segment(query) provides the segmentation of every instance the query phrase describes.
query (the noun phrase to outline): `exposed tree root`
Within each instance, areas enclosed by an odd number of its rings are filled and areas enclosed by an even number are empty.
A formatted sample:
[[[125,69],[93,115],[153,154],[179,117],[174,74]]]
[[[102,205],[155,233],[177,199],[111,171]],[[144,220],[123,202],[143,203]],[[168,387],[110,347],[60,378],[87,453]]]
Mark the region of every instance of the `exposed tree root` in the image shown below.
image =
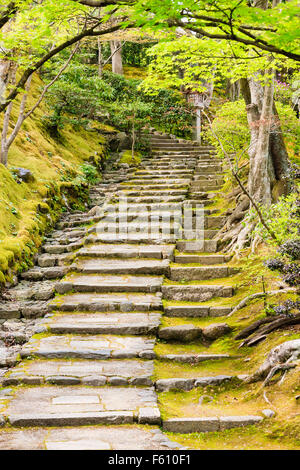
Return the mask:
[[[271,321],[266,322],[266,321],[262,324],[258,325],[255,331],[255,335],[251,334],[246,340],[241,343],[239,347],[250,346],[256,344],[262,340],[265,339],[268,334],[273,331],[284,326],[286,326],[300,323],[300,314],[294,315],[289,317],[285,315],[281,315],[277,317],[273,318],[271,316]],[[255,322],[258,323],[260,322]]]
[[[232,311],[228,316],[230,316],[229,317],[233,315],[239,310],[246,306],[249,302],[257,298],[274,295],[284,293],[291,292],[295,292],[296,290],[295,288],[291,287],[289,288],[283,289],[266,292],[261,292],[253,294],[252,294],[244,298]],[[240,339],[246,336],[241,336],[240,338],[236,338],[236,339]],[[239,333],[242,334],[242,333],[243,332]]]
[[[247,377],[244,381],[246,383],[252,383],[264,380],[263,386],[269,384],[272,378],[277,372],[286,371],[297,366],[297,364],[291,362],[300,358],[300,338],[295,340],[287,341],[278,346],[277,346],[270,351],[266,359],[259,369],[251,375]]]

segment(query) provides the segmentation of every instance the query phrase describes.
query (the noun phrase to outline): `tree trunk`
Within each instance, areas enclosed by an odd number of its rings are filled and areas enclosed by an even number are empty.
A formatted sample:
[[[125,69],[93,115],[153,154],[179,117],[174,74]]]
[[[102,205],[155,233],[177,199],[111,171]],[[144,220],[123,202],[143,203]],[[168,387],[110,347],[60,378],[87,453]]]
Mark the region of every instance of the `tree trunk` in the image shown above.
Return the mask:
[[[98,74],[99,78],[102,78],[103,74],[102,54],[102,45],[99,37],[97,42],[98,44]]]
[[[112,56],[112,72],[117,74],[122,75],[124,74],[123,70],[122,55],[122,50],[121,43],[120,41],[114,40],[115,41],[110,41],[111,52]]]
[[[265,85],[264,89],[262,107],[257,138],[257,142],[255,152],[255,158],[252,159],[250,167],[249,182],[249,190],[252,197],[257,201],[266,205],[270,205],[272,201],[271,189],[271,185],[274,178],[274,170],[272,161],[270,157],[269,150],[270,134],[271,124],[273,117],[273,95],[274,87],[272,82]]]

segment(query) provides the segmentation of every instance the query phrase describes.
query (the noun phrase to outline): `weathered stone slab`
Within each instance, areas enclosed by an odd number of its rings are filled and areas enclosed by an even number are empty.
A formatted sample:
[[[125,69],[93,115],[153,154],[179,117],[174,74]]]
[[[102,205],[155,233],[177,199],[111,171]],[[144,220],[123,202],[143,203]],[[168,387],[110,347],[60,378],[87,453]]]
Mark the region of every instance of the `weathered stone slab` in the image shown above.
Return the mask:
[[[62,335],[58,336],[53,335],[40,338],[32,338],[21,351],[21,357],[27,357],[33,355],[44,358],[71,358],[94,359],[123,358],[132,358],[137,357],[146,350],[153,351],[154,344],[154,340],[144,337],[116,336],[104,335],[90,336],[70,335],[66,336]]]
[[[0,449],[3,450],[161,450],[170,448],[181,449],[181,445],[170,441],[160,430],[149,428],[146,430],[133,425],[129,427],[119,426],[116,425],[112,426],[107,425],[102,427],[98,426],[93,427],[89,426],[83,427],[51,428],[27,429],[19,430],[9,429],[1,430],[0,435]]]
[[[192,306],[187,305],[183,304],[185,305],[176,305],[168,306],[164,308],[164,314],[169,317],[190,317],[194,318],[201,317],[205,317],[209,316],[210,311],[210,307],[194,305]]]
[[[166,340],[172,340],[184,342],[190,342],[195,340],[201,337],[202,333],[202,329],[192,326],[194,325],[178,325],[180,326],[168,327],[160,328],[158,334],[159,338]]]
[[[159,392],[163,392],[173,390],[181,390],[188,391],[192,390],[193,387],[194,389],[195,379],[173,378],[169,378],[171,379],[160,379],[156,381],[155,386],[157,391]]]
[[[201,264],[210,265],[220,264],[225,262],[225,256],[223,255],[208,255],[186,254],[180,254],[175,256],[175,263],[197,263]]]
[[[57,266],[55,267],[44,267],[46,268],[36,267],[31,269],[21,274],[22,279],[28,280],[31,281],[38,281],[48,279],[56,279],[61,278],[68,272],[69,268],[70,267],[64,266]]]
[[[137,259],[133,260],[113,259],[100,258],[98,259],[90,259],[76,262],[76,270],[85,273],[104,273],[129,274],[167,274],[169,267],[169,261],[165,260]]]
[[[158,359],[174,361],[184,363],[190,363],[190,364],[202,362],[208,360],[221,360],[225,359],[234,358],[235,357],[228,355],[230,354],[167,354],[163,355],[160,355]]]
[[[164,298],[168,300],[183,301],[197,302],[198,301],[205,301],[209,300],[214,297],[231,297],[233,294],[233,287],[229,286],[215,285],[208,285],[205,284],[201,285],[162,285],[162,294]]]
[[[141,408],[157,408],[157,398],[152,388],[117,387],[111,388],[107,387],[93,388],[81,386],[58,387],[53,385],[28,389],[24,387],[17,390],[7,406],[5,413],[11,425],[16,426],[58,426],[100,424],[117,424],[132,423]]]
[[[156,407],[145,407],[139,409],[138,420],[139,424],[158,424],[158,426],[161,422],[161,418],[159,409]]]
[[[174,249],[174,245],[145,245],[123,244],[122,245],[116,244],[111,245],[109,244],[95,244],[90,246],[86,246],[80,250],[77,254],[80,256],[93,257],[100,257],[112,258],[116,257],[125,258],[155,258],[157,259],[168,258],[172,256]]]
[[[78,274],[71,274],[55,286],[58,293],[63,294],[71,291],[75,292],[95,292],[99,293],[104,292],[138,292],[151,293],[159,291],[163,281],[163,277],[146,276],[138,275],[140,276],[124,275],[98,275],[94,274],[90,275]]]
[[[261,416],[245,415],[247,416],[230,416],[220,417],[220,430],[231,429],[231,428],[248,426],[249,425],[259,424],[263,419]]]
[[[225,382],[229,381],[233,379],[233,376],[225,375],[218,375],[220,376],[203,377],[197,378],[195,381],[194,386],[197,387],[202,387],[219,385]]]
[[[30,377],[33,376],[45,378],[54,376],[69,377],[76,377],[81,379],[85,377],[98,376],[103,376],[107,377],[118,376],[128,379],[144,377],[150,377],[153,372],[153,361],[131,360],[112,360],[108,361],[104,360],[80,360],[74,361],[56,359],[55,361],[47,360],[37,360],[29,362],[23,362],[13,369],[13,373],[20,373],[21,377],[26,376]],[[5,377],[9,377],[11,373],[9,372]]]
[[[219,419],[216,417],[204,418],[176,418],[165,420],[163,422],[163,430],[168,432],[181,433],[208,432],[218,431],[220,426]]]
[[[44,321],[44,326],[53,333],[58,334],[74,333],[97,334],[110,334],[133,335],[142,335],[149,334],[156,335],[159,326],[161,314],[158,312],[129,312],[125,314],[124,312],[103,312],[105,313],[58,314]]]
[[[217,241],[215,240],[195,240],[191,241],[177,241],[176,245],[178,250],[184,252],[192,252],[199,251],[204,252],[213,253],[217,251]]]
[[[175,281],[179,281],[183,279],[188,280],[186,281],[193,280],[204,280],[227,277],[229,275],[228,266],[221,266],[205,267],[207,266],[197,267],[192,266],[184,267],[173,267],[173,265],[170,269],[170,279]]]
[[[160,310],[162,307],[161,295],[147,294],[116,293],[112,294],[69,294],[64,296],[49,303],[49,308],[53,310],[70,311],[97,311],[101,312],[106,311],[113,311],[113,310],[126,312],[137,311]]]
[[[204,328],[202,332],[204,337],[209,340],[212,341],[217,339],[231,332],[232,328],[226,323],[216,323],[208,326]]]

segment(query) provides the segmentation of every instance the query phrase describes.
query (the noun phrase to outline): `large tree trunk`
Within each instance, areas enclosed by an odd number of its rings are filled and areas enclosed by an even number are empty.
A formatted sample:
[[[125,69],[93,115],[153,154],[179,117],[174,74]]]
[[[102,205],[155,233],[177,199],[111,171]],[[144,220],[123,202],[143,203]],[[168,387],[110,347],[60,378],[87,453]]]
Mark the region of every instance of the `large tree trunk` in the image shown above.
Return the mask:
[[[115,41],[110,41],[111,52],[112,56],[112,72],[117,74],[122,75],[124,74],[123,70],[122,55],[122,46],[120,41],[114,40]]]
[[[264,89],[261,114],[260,119],[254,158],[251,161],[249,179],[249,187],[250,195],[258,202],[268,205],[272,203],[271,186],[274,181],[274,170],[272,160],[269,151],[270,132],[273,115],[272,109],[273,107],[273,82],[265,85]]]
[[[290,185],[288,175],[289,163],[288,156],[283,137],[279,118],[273,98],[273,92],[270,86],[263,87],[257,80],[251,79],[240,79],[241,91],[245,101],[248,121],[250,130],[250,144],[248,152],[250,159],[249,192],[257,202],[269,204],[273,198],[276,200],[280,196],[288,193]]]

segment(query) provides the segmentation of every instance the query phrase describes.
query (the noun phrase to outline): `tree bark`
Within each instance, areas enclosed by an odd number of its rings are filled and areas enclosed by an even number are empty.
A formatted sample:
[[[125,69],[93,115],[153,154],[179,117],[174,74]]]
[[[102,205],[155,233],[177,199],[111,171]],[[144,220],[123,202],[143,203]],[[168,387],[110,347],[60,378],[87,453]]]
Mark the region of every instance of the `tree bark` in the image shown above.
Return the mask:
[[[116,40],[112,40],[114,41],[110,41],[111,52],[112,56],[112,72],[121,75],[125,74],[124,73],[123,68],[122,55],[122,51],[121,42]]]
[[[270,159],[269,148],[271,123],[273,118],[273,94],[274,88],[272,79],[272,82],[265,85],[264,88],[262,108],[257,136],[257,142],[255,152],[255,157],[251,160],[249,179],[249,190],[251,195],[256,201],[266,205],[270,205],[272,201],[271,185],[274,179],[274,170],[272,160]]]

